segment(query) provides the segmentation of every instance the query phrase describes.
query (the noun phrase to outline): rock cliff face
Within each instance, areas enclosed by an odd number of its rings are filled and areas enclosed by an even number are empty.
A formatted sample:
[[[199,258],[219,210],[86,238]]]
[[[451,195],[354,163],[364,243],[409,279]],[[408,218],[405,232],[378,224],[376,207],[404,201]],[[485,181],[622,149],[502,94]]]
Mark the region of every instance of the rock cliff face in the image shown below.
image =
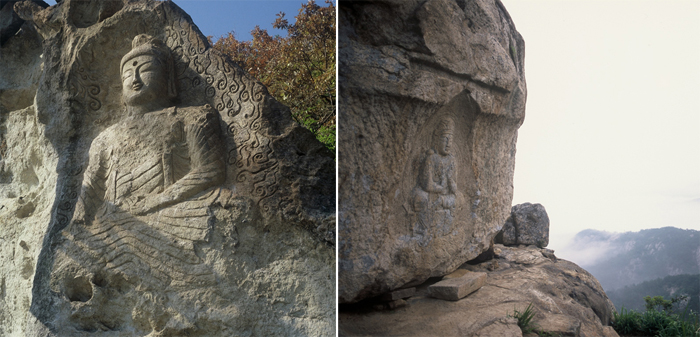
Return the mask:
[[[187,14],[170,1],[88,1],[66,0],[48,8],[41,1],[3,1],[0,11],[3,41],[0,53],[0,335],[45,336],[103,335],[202,336],[260,335],[333,335],[335,330],[335,186],[333,157],[309,132],[293,122],[287,108],[272,99],[261,84],[212,49]]]
[[[486,284],[464,299],[457,301],[446,301],[428,297],[428,286],[439,279],[432,279],[417,288],[416,294],[406,300],[406,306],[395,310],[376,311],[369,307],[356,304],[349,308],[341,308],[339,319],[339,331],[341,336],[511,336],[523,336],[514,316],[516,310],[522,313],[530,306],[534,314],[533,327],[544,335],[585,337],[618,336],[610,325],[612,313],[615,309],[598,282],[593,276],[575,264],[555,257],[550,250],[529,246],[511,247],[495,244],[494,259],[475,265],[465,264],[459,268],[488,274]]]
[[[339,299],[341,303],[353,302],[403,286],[421,283],[430,277],[446,275],[487,249],[509,214],[512,198],[512,182],[517,131],[524,118],[526,95],[524,71],[524,42],[500,1],[415,0],[409,1],[339,2],[339,115],[338,132],[339,154]]]

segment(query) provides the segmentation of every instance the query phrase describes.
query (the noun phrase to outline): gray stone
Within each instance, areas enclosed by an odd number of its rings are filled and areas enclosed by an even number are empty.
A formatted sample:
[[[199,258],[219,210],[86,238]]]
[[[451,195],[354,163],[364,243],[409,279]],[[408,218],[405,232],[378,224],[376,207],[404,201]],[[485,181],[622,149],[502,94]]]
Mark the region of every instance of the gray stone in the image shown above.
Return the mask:
[[[339,192],[339,303],[351,303],[452,272],[463,263],[473,259],[486,250],[506,219],[510,210],[517,130],[524,119],[526,90],[524,71],[524,43],[501,2],[437,0],[433,1],[365,1],[347,2],[339,4],[339,93],[338,156]]]
[[[511,214],[504,224],[501,235],[497,236],[496,242],[506,245],[535,245],[541,248],[547,247],[549,240],[549,219],[545,209],[541,204],[524,203],[512,207]]]
[[[0,263],[0,335],[43,336],[131,336],[335,335],[334,162],[332,154],[308,131],[293,121],[288,109],[270,97],[263,85],[213,49],[189,18],[174,2],[65,0],[47,8],[30,1],[15,2],[11,9],[25,22],[0,48]]]
[[[459,277],[445,279],[428,287],[428,292],[430,296],[441,299],[455,301],[459,300],[465,297],[479,289],[485,284],[487,277],[487,273],[477,272],[469,272]]]
[[[400,289],[392,291],[381,296],[380,299],[384,301],[393,301],[410,297],[414,295],[416,291],[415,287],[411,287],[411,288]]]

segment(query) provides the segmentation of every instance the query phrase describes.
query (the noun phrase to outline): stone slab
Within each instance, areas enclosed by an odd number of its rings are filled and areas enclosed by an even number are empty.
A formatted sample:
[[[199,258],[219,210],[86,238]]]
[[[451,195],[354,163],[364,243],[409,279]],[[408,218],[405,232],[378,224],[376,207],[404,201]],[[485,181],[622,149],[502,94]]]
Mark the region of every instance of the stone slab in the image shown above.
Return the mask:
[[[430,296],[441,299],[455,301],[463,298],[482,287],[485,283],[487,278],[487,274],[482,272],[477,272],[475,273],[468,273],[460,277],[443,280],[428,287],[428,292]]]

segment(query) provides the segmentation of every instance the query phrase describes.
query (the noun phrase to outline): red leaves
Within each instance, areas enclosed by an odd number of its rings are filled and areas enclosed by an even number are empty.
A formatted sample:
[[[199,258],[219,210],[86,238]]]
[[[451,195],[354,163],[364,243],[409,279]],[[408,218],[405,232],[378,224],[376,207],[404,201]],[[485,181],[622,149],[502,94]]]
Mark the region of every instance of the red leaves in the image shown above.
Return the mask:
[[[315,132],[325,132],[324,141],[329,142],[328,132],[333,133],[332,141],[334,144],[335,113],[335,6],[331,1],[326,0],[326,7],[319,6],[313,0],[302,5],[293,25],[285,17],[285,13],[280,12],[273,24],[274,28],[288,31],[286,37],[270,36],[267,31],[256,26],[252,32],[252,41],[238,41],[232,32],[215,42],[214,47],[224,53],[268,87],[269,92],[279,101],[291,108],[293,117],[300,123]]]

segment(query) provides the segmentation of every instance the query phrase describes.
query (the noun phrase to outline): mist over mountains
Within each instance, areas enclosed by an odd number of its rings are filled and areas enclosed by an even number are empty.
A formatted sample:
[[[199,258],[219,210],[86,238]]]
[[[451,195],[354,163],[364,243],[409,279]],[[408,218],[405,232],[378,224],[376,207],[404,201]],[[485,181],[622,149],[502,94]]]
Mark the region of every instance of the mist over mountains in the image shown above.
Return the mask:
[[[571,240],[571,244],[566,249],[566,255],[571,256],[573,261],[583,267],[597,278],[603,287],[607,291],[669,276],[685,274],[700,274],[700,231],[669,227],[654,229],[648,229],[637,232],[614,233],[588,229],[580,232]]]
[[[687,295],[688,299],[681,305],[697,312],[700,308],[700,231],[682,229],[671,227],[664,227],[636,232],[614,233],[589,229],[579,232],[560,253],[587,270],[596,277],[618,310],[623,307],[640,311],[644,311],[644,296],[663,296],[667,299],[681,295]]]

